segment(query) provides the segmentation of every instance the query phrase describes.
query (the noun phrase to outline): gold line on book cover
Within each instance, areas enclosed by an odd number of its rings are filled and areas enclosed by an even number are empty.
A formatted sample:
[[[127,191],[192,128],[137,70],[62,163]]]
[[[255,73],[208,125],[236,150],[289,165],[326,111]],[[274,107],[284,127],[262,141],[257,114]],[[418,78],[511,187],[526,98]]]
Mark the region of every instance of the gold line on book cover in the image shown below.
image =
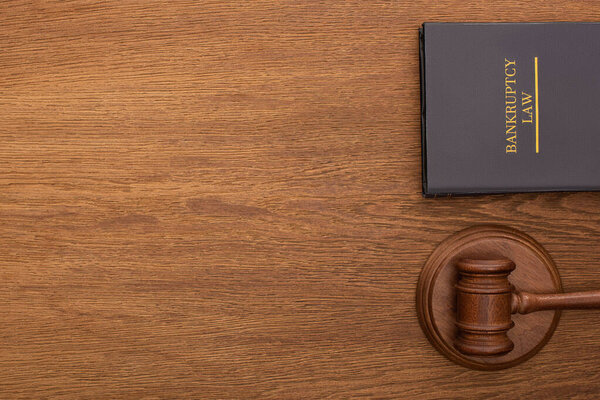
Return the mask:
[[[535,125],[536,133],[536,153],[539,153],[539,106],[538,83],[538,59],[537,55],[534,59],[535,82],[535,113],[536,127]]]

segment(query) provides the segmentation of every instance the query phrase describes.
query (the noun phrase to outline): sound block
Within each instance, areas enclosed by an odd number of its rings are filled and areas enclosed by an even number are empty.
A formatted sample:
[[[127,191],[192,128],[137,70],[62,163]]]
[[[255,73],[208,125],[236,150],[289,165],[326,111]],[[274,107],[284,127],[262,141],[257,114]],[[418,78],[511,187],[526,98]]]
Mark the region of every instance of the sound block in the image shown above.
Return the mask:
[[[427,261],[420,275],[417,290],[417,312],[422,329],[431,343],[445,356],[452,361],[469,368],[483,370],[496,370],[511,367],[521,363],[535,355],[550,339],[560,319],[560,311],[543,311],[525,315],[513,314],[512,319],[515,325],[507,334],[516,347],[508,353],[500,356],[471,356],[460,353],[453,344],[457,331],[455,324],[456,316],[456,294],[454,286],[459,278],[456,269],[457,261],[464,258],[477,259],[489,259],[508,258],[516,264],[516,268],[510,275],[509,280],[518,290],[534,293],[555,293],[562,292],[561,280],[555,265],[548,253],[534,239],[520,231],[503,226],[485,225],[472,227],[459,232],[448,238],[436,248]]]

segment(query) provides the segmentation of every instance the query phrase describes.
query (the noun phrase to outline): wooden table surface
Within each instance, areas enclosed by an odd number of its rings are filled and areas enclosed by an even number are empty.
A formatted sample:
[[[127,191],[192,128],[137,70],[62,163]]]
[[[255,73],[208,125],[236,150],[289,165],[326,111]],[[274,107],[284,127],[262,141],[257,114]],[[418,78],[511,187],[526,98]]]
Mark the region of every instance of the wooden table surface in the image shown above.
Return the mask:
[[[415,289],[420,269],[435,246],[452,232],[481,223],[500,223],[524,230],[544,245],[558,264],[566,291],[600,288],[600,193],[498,195],[472,198],[423,199],[421,195],[419,83],[417,29],[423,21],[591,21],[600,19],[600,2],[572,1],[341,1],[120,1],[5,1],[0,4],[0,398],[352,398],[598,398],[600,394],[600,312],[566,311],[553,339],[532,361],[502,372],[476,372],[454,365],[436,352],[421,332],[415,310]]]

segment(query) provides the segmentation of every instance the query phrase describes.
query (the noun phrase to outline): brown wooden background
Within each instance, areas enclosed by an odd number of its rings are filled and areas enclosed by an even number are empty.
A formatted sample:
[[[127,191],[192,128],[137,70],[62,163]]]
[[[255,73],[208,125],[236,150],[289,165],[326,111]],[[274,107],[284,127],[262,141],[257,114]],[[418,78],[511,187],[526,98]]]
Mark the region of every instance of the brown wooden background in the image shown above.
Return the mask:
[[[566,311],[552,341],[528,363],[504,372],[476,372],[451,364],[431,347],[420,330],[415,311],[415,287],[421,267],[437,243],[456,230],[480,223],[501,223],[524,230],[545,245],[558,264],[567,290],[600,288],[600,194],[533,194],[447,199],[421,198],[417,29],[423,21],[592,21],[600,19],[600,2],[580,1],[262,1],[240,2],[194,1],[3,1],[0,12],[0,398],[117,398],[343,398],[354,397],[401,398],[598,398],[600,394],[600,312]]]

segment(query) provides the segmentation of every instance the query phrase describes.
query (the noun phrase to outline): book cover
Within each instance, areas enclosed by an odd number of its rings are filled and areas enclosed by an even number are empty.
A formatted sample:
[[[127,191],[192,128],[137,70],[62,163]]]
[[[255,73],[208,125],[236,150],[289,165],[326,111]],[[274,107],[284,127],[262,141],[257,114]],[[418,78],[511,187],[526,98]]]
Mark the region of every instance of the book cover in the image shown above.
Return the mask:
[[[423,176],[424,196],[524,192],[600,190],[600,23],[424,23],[420,31]]]

